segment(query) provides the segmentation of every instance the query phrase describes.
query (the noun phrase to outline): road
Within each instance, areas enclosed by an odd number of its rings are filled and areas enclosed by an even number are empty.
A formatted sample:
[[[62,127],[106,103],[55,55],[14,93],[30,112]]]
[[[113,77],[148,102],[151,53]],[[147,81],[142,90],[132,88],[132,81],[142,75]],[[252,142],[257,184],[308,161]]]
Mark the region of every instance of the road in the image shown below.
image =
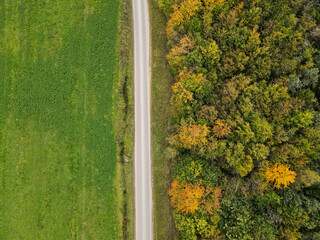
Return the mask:
[[[151,155],[150,124],[150,62],[149,55],[150,51],[149,26],[148,5],[147,0],[132,0],[133,6],[134,32],[134,73],[135,95],[135,211],[136,215],[135,220],[135,228],[136,240],[153,240],[152,222],[152,197],[151,164]]]

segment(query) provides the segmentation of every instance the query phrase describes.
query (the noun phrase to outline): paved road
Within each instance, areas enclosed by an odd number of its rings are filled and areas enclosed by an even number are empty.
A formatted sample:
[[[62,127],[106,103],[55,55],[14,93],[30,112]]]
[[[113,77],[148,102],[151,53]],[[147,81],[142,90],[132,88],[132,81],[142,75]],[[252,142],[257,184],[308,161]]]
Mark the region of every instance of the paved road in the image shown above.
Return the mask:
[[[150,77],[149,42],[149,21],[147,0],[132,0],[133,6],[134,30],[134,57],[135,109],[135,187],[136,229],[136,240],[152,240],[152,189],[151,178],[150,127]]]

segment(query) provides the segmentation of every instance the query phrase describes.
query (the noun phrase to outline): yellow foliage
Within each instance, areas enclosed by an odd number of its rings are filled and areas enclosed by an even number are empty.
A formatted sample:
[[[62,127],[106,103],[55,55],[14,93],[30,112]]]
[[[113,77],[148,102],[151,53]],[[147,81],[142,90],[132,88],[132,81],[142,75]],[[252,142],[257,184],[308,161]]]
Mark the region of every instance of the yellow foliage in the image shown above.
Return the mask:
[[[284,239],[292,240],[296,240],[300,239],[302,235],[300,234],[302,233],[289,229],[291,228],[286,228],[280,227],[280,236]]]
[[[281,164],[278,163],[271,167],[267,167],[266,171],[265,172],[265,176],[267,180],[268,183],[273,183],[274,188],[279,188],[277,189],[283,188],[287,188],[289,185],[290,184],[295,182],[296,174],[296,172],[289,169],[289,165]]]
[[[168,63],[172,71],[176,74],[182,69],[185,64],[185,62],[184,62],[188,53],[193,49],[195,45],[195,41],[193,40],[188,36],[184,36],[179,42],[179,44],[178,44],[172,48],[169,54],[167,55]]]
[[[179,26],[187,21],[194,15],[195,15],[202,5],[200,0],[184,0],[180,5],[176,5],[172,8],[174,8],[174,12],[170,15],[170,18],[167,24],[167,26],[166,31],[168,36],[170,36],[174,30],[175,27]]]
[[[193,99],[194,92],[198,92],[202,90],[206,80],[205,76],[201,73],[197,73],[197,74],[187,70],[187,68],[184,68],[179,74],[177,77],[177,82],[172,86],[173,94],[171,99],[171,103],[178,108],[185,103],[192,101],[194,98]]]
[[[177,77],[178,82],[182,82],[185,87],[186,88],[191,91],[196,92],[198,92],[202,90],[205,83],[206,83],[206,79],[203,73],[194,73],[194,72],[189,70],[185,67],[179,74]]]
[[[207,143],[207,138],[206,138],[209,133],[209,129],[206,125],[196,124],[190,124],[182,123],[179,130],[178,134],[173,136],[174,142],[176,146],[176,147],[180,147],[191,150],[193,148],[200,144],[204,144]]]
[[[185,103],[189,102],[193,100],[193,92],[189,91],[184,85],[183,82],[177,82],[172,86],[173,94],[171,101],[172,101],[172,104],[176,104],[180,105],[181,103]]]
[[[225,1],[226,0],[204,0],[204,4],[207,10],[208,9],[210,11],[212,11],[215,7],[219,5],[223,5]]]
[[[226,123],[225,120],[218,119],[215,121],[215,125],[213,127],[213,133],[216,137],[221,138],[227,136],[231,134],[231,126]]]
[[[200,201],[203,196],[205,191],[204,187],[200,186],[201,182],[200,184],[196,184],[186,183],[185,182],[179,183],[179,181],[175,179],[172,183],[171,188],[169,191],[169,195],[171,196],[171,202],[172,206],[176,208],[179,212],[190,213],[195,213],[195,212],[199,207],[201,203],[201,201]]]

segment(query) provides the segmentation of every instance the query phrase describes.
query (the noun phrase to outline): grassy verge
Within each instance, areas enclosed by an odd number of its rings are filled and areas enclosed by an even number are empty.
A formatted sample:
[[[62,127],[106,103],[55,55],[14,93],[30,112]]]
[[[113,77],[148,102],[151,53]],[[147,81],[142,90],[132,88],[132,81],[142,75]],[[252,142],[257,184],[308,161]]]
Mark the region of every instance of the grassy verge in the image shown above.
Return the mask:
[[[167,72],[166,65],[166,53],[165,18],[158,6],[158,0],[149,0],[150,15],[151,23],[152,53],[152,134],[153,168],[154,220],[154,231],[155,239],[160,240],[171,239],[175,239],[176,233],[168,192],[172,179],[173,164],[168,153],[168,142],[167,142],[170,114],[169,110],[171,86],[170,78]]]
[[[117,100],[114,111],[117,113],[116,118],[116,130],[118,165],[120,179],[119,181],[120,198],[122,214],[122,229],[123,239],[127,240],[134,239],[134,217],[133,182],[133,176],[132,171],[133,167],[134,127],[134,115],[133,92],[133,66],[132,31],[132,13],[131,0],[121,0],[120,23],[119,35],[120,67],[119,81],[117,83],[115,87],[116,90],[114,95]]]
[[[25,1],[16,1],[4,1],[0,6],[0,128],[0,171],[1,175],[0,194],[0,239],[120,239],[131,234],[129,229],[130,221],[123,221],[121,212],[118,206],[120,197],[119,186],[114,183],[117,178],[123,179],[122,168],[117,173],[117,154],[116,139],[118,144],[123,143],[124,155],[130,158],[131,146],[130,134],[125,134],[123,141],[115,137],[113,121],[115,117],[113,106],[121,97],[112,93],[119,75],[117,49],[122,39],[118,39],[119,1],[79,1],[75,0]],[[129,217],[132,211],[131,205],[127,203],[127,210],[122,209],[122,213]],[[121,202],[130,201],[130,190]],[[130,77],[130,65],[120,75],[127,71]],[[128,179],[121,187],[131,185]],[[131,89],[130,82],[122,89]],[[128,94],[124,99],[133,97]]]

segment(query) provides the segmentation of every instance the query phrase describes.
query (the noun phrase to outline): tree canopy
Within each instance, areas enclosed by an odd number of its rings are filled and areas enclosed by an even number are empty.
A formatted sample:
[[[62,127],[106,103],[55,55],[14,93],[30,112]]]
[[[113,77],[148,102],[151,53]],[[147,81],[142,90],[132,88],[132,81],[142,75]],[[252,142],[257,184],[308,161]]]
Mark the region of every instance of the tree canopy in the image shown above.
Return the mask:
[[[159,5],[167,17],[168,67],[173,79],[171,104],[172,112],[172,128],[170,143],[179,151],[175,161],[175,179],[169,192],[175,209],[174,215],[181,239],[317,239],[320,235],[320,116],[319,110],[320,86],[319,80],[320,64],[320,3],[316,0],[164,0],[160,0]]]

